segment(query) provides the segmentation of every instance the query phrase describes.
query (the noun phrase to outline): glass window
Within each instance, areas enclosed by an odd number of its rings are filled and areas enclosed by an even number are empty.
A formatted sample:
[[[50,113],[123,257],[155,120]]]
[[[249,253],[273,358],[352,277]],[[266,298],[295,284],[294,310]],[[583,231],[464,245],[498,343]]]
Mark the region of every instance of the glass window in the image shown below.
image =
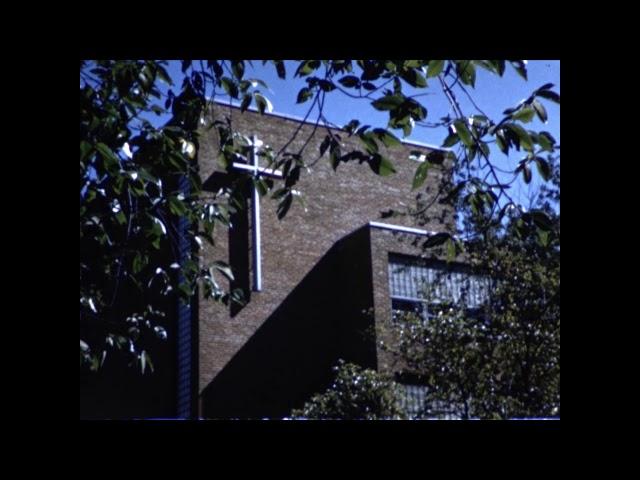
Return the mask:
[[[491,282],[488,276],[470,274],[468,267],[458,264],[447,265],[444,261],[425,260],[415,257],[391,254],[389,258],[389,281],[390,295],[392,299],[392,309],[406,311],[426,311],[428,316],[434,305],[439,305],[463,302],[466,307],[471,310],[478,309],[489,297]],[[429,300],[430,308],[422,305]],[[393,307],[394,302],[398,308]]]
[[[488,300],[491,288],[491,279],[487,276],[471,274],[469,266],[458,264],[447,265],[445,261],[427,260],[409,256],[389,254],[389,285],[393,318],[396,322],[400,314],[408,312],[415,313],[426,322],[443,310],[454,304],[463,304],[468,314],[477,318],[482,315],[481,305]],[[452,414],[451,406],[440,402],[431,402],[427,400],[428,388],[422,378],[403,378],[398,380],[401,386],[399,402],[401,407],[410,418],[454,419],[459,418]]]

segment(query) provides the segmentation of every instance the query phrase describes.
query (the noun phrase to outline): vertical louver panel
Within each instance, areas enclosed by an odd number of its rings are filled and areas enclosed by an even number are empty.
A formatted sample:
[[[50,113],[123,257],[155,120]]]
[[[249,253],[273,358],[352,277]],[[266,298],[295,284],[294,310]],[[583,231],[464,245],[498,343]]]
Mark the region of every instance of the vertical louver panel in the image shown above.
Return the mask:
[[[192,329],[191,308],[189,303],[179,300],[178,311],[177,340],[177,417],[182,418],[191,418],[192,414]],[[187,234],[189,224],[187,218],[181,217],[178,223],[178,240],[180,263],[183,264],[188,259],[191,247]],[[184,176],[180,180],[179,187],[186,197],[189,193],[188,177]],[[182,283],[185,279],[181,274],[178,282]]]

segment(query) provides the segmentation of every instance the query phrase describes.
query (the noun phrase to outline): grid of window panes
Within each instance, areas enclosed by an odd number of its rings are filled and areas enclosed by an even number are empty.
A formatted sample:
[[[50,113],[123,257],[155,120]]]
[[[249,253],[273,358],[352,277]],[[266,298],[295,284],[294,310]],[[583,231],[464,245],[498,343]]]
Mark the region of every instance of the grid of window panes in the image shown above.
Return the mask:
[[[443,262],[426,261],[418,258],[391,254],[389,258],[389,284],[393,318],[397,319],[399,315],[408,312],[414,313],[427,321],[443,307],[442,303],[464,304],[469,314],[478,315],[480,306],[488,299],[492,280],[487,276],[469,274],[463,266],[450,268]],[[424,415],[427,404],[427,386],[418,384],[401,383],[400,406],[410,418],[455,419],[460,418],[450,413],[452,407],[441,402],[432,402],[428,404],[428,414]]]
[[[411,419],[429,419],[452,420],[459,419],[460,417],[451,413],[451,409],[443,402],[430,402],[428,412],[424,410],[427,405],[427,387],[423,385],[411,384],[400,384],[401,389],[399,399],[399,406],[407,415]]]
[[[490,279],[486,276],[475,275],[467,273],[460,269],[451,271],[442,266],[430,265],[420,259],[397,255],[390,255],[388,264],[389,274],[390,292],[392,299],[416,302],[422,302],[429,298],[429,303],[437,304],[443,302],[457,303],[463,300],[467,308],[472,309],[478,308],[488,297],[490,288]]]
[[[421,414],[425,407],[426,397],[427,390],[425,386],[419,385],[413,385],[404,384],[400,386],[402,389],[399,400],[400,407],[411,419]]]

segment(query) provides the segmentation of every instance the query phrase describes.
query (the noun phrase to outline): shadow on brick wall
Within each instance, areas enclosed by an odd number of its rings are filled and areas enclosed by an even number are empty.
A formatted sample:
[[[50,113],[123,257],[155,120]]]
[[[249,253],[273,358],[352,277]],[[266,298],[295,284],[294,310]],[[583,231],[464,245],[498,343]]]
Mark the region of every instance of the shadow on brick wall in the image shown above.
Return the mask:
[[[228,262],[234,274],[234,278],[230,283],[230,290],[239,290],[243,293],[244,303],[230,302],[230,317],[235,317],[251,299],[250,258],[251,247],[249,218],[250,210],[246,206],[230,215],[231,226],[228,230],[229,257]],[[221,172],[214,172],[203,184],[203,190],[215,193],[222,187],[231,187],[233,183],[243,181],[244,177]],[[244,187],[245,202],[249,197],[249,187],[247,183]]]
[[[208,386],[202,393],[203,417],[208,418],[281,418],[290,414],[292,408],[298,408],[315,393],[323,391],[331,382],[333,375],[331,368],[341,358],[375,369],[376,361],[375,341],[362,333],[373,326],[373,317],[367,312],[373,306],[369,229],[364,227],[339,241],[329,250]]]

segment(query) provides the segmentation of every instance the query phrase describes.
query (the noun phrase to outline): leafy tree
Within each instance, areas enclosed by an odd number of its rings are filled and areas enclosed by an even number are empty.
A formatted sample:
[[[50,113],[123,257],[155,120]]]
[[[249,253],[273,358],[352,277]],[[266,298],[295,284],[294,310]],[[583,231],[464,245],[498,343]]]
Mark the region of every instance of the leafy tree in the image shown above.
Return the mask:
[[[182,61],[182,84],[177,90],[162,61],[80,61],[80,258],[81,364],[97,370],[110,349],[120,349],[144,370],[151,365],[152,336],[167,337],[163,319],[173,299],[187,302],[199,284],[207,297],[219,302],[242,301],[238,292],[227,292],[222,281],[233,274],[224,262],[201,266],[197,251],[204,240],[212,243],[215,225],[226,226],[231,212],[243,207],[240,183],[213,194],[203,194],[197,158],[204,119],[212,113],[212,99],[225,95],[239,101],[242,112],[253,104],[261,114],[270,108],[270,101],[260,88],[268,88],[263,80],[245,75],[250,61],[234,60]],[[292,76],[305,79],[307,85],[297,93],[297,102],[310,104],[309,114],[317,109],[314,136],[321,120],[331,125],[323,110],[326,95],[346,95],[367,102],[373,109],[389,113],[387,128],[372,128],[356,119],[341,127],[342,134],[327,129],[318,153],[306,152],[309,138],[298,151],[289,150],[293,137],[276,153],[264,147],[257,153],[286,174],[282,182],[255,180],[262,195],[269,194],[279,202],[278,217],[286,215],[296,194],[294,189],[311,157],[328,152],[332,167],[355,160],[383,176],[395,173],[393,163],[383,155],[380,145],[391,147],[399,143],[397,135],[409,136],[414,128],[433,125],[450,130],[443,146],[458,148],[451,161],[456,183],[436,201],[462,201],[473,210],[487,209],[490,221],[500,221],[510,207],[517,205],[500,181],[490,155],[489,143],[494,142],[503,153],[522,151],[527,155],[513,172],[529,183],[534,163],[544,179],[550,168],[543,154],[556,152],[556,141],[549,133],[525,129],[535,116],[546,121],[545,101],[560,102],[550,83],[539,87],[525,101],[504,111],[503,118],[492,120],[482,113],[467,115],[462,111],[455,95],[475,86],[476,70],[481,68],[501,77],[509,65],[526,79],[526,63],[521,60],[299,60]],[[225,165],[246,157],[250,143],[223,120],[217,118],[209,124],[220,133],[220,161]],[[418,95],[408,94],[408,89],[430,89],[429,82],[439,85],[455,114],[431,125],[426,122],[428,111]],[[417,189],[425,183],[430,167],[446,160],[437,153],[428,157],[417,169],[412,186]],[[341,140],[344,135],[359,138],[362,148],[343,152]],[[449,235],[442,235],[431,241],[430,247],[447,242],[454,255],[460,247]],[[550,224],[547,212],[535,213],[535,229],[547,231]],[[287,78],[286,64],[281,60],[267,60],[281,78]],[[168,114],[170,119],[160,128],[151,125],[149,116]]]
[[[470,312],[463,303],[440,303],[435,315],[428,319],[413,313],[398,314],[392,322],[379,329],[377,338],[386,338],[381,347],[393,355],[397,381],[422,384],[425,392],[421,409],[414,416],[400,407],[403,391],[390,375],[363,370],[354,365],[342,365],[337,371],[336,382],[326,391],[310,399],[300,411],[293,412],[293,416],[313,419],[462,418],[502,419],[525,417],[551,417],[560,415],[560,305],[559,250],[554,243],[549,250],[542,248],[535,237],[520,239],[514,234],[468,246],[472,263],[484,274],[488,268],[495,283],[490,299],[479,312]],[[435,303],[433,293],[426,295],[426,303]]]
[[[391,379],[371,369],[363,369],[357,365],[340,360],[333,369],[336,374],[334,381],[325,393],[314,395],[301,409],[292,411],[292,419],[343,420],[351,420],[404,419],[405,416],[397,401],[397,387]]]
[[[166,339],[167,333],[163,321],[172,300],[189,301],[197,281],[202,283],[206,296],[226,303],[234,296],[219,286],[220,278],[232,275],[227,265],[220,261],[203,269],[196,254],[202,238],[211,241],[215,224],[228,224],[230,191],[222,191],[211,197],[203,196],[196,158],[201,115],[205,107],[205,92],[200,74],[186,75],[179,93],[161,93],[158,83],[173,84],[162,61],[80,61],[80,68],[80,362],[95,371],[102,363],[110,350],[120,350],[131,356],[132,363],[137,363],[144,374],[145,367],[153,368],[150,356],[144,345],[153,345],[152,338]],[[154,127],[144,116],[164,113],[171,108],[169,121],[161,128]],[[180,224],[180,219],[187,224],[185,229]]]
[[[500,419],[524,417],[551,417],[560,415],[560,232],[559,215],[552,206],[559,200],[559,162],[551,158],[553,183],[541,189],[537,205],[548,214],[551,224],[544,230],[537,228],[535,214],[511,215],[505,224],[485,229],[486,220],[470,211],[466,221],[467,229],[482,229],[482,235],[465,244],[466,260],[472,268],[471,273],[491,277],[493,285],[490,296],[478,310],[468,310],[464,295],[456,302],[437,296],[434,286],[425,286],[425,303],[438,306],[429,318],[410,312],[396,315],[392,322],[379,328],[375,334],[382,342],[382,348],[392,355],[397,381],[421,384],[425,388],[421,410],[409,418],[469,418]],[[362,408],[361,399],[367,398],[369,403],[396,398],[396,409],[402,398],[402,389],[387,376],[373,388],[367,383],[356,384],[353,368],[337,373],[342,383],[332,385],[326,392],[311,399],[302,411],[310,418],[326,418],[329,411],[331,418],[388,418],[385,414],[374,416]]]
[[[480,313],[472,314],[462,305],[441,305],[441,310],[427,321],[410,313],[389,327],[394,333],[394,341],[387,346],[406,371],[420,378],[427,389],[423,415],[431,417],[436,406],[441,412],[443,404],[449,407],[448,413],[464,418],[500,418],[554,416],[559,415],[560,401],[560,271],[559,250],[553,243],[550,249],[542,248],[535,237],[520,239],[515,233],[469,246],[471,262],[482,272],[490,273],[494,283],[490,298]],[[535,225],[525,225],[533,230]]]

